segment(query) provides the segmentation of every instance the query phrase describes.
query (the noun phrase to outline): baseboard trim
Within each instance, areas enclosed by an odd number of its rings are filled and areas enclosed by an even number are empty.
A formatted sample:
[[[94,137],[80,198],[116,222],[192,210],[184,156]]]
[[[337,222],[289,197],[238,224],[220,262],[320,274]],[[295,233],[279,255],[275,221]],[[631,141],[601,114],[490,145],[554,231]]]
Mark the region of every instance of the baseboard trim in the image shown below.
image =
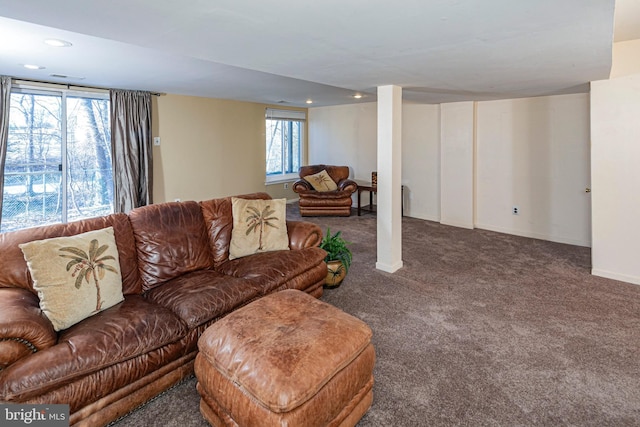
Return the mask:
[[[393,264],[389,264],[378,262],[376,262],[376,269],[389,273],[393,273],[403,267],[403,261],[401,260]]]
[[[443,220],[439,222],[443,225],[452,226],[461,228],[472,229],[474,228],[473,224],[466,223],[462,222]]]
[[[436,216],[433,216],[420,213],[415,213],[415,214],[405,209],[404,216],[405,217],[413,218],[428,221],[436,222],[440,222],[440,218]]]
[[[476,224],[476,228],[491,231],[507,234],[530,238],[577,246],[591,247],[591,242],[582,240],[548,235],[540,233],[522,231],[509,229],[483,224]]]
[[[591,271],[592,275],[614,280],[630,283],[636,285],[640,285],[640,277],[636,276],[632,276],[608,271],[599,269],[592,269]]]

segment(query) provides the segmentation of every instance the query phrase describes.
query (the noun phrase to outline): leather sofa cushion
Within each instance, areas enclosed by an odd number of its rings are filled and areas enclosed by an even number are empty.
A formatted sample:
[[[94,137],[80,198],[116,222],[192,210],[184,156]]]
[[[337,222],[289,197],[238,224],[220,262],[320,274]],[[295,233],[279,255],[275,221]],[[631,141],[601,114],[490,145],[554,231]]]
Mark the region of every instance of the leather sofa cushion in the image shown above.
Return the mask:
[[[263,293],[260,285],[249,281],[225,275],[212,270],[201,270],[186,274],[148,292],[145,296],[152,302],[170,310],[183,320],[187,325],[191,329],[230,312],[237,307],[254,299]]]
[[[214,267],[228,260],[233,225],[232,208],[232,197],[226,197],[199,202],[207,228],[207,232],[210,246],[212,251]],[[272,199],[268,194],[263,192],[234,196],[238,198],[249,199]]]
[[[0,272],[0,287],[19,287],[29,290],[35,294],[28,269],[23,254],[18,245],[24,243],[36,240],[75,235],[112,226],[114,230],[115,239],[117,243],[123,290],[124,295],[142,294],[141,280],[138,271],[137,256],[134,236],[127,214],[120,213],[101,217],[94,218],[63,224],[56,224],[26,229],[0,234]]]
[[[19,360],[0,373],[0,400],[23,400],[61,386],[96,371],[149,352],[162,346],[179,340],[188,333],[187,327],[181,320],[168,310],[149,303],[140,295],[127,296],[123,302],[97,314],[62,332],[56,345]]]
[[[278,251],[254,254],[249,257],[230,260],[220,265],[217,270],[226,275],[249,280],[260,285],[264,294],[268,293],[323,262],[327,252],[319,248],[313,247],[300,250]]]
[[[193,201],[186,202],[174,202],[145,206],[132,210],[129,215],[136,241],[138,260],[143,289],[146,291],[188,272],[208,268],[212,265],[212,261],[206,227],[199,204]]]

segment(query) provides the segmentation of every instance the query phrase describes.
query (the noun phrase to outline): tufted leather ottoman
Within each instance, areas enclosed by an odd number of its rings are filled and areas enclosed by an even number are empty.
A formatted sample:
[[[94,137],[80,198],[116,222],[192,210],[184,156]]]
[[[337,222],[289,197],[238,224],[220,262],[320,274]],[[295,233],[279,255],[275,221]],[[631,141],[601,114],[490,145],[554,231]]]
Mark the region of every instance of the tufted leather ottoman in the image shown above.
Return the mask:
[[[198,340],[199,351],[195,363],[195,372],[198,380],[197,389],[201,396],[200,411],[213,426],[354,426],[371,405],[375,353],[371,342],[371,330],[364,322],[299,290],[286,290],[268,295],[237,310],[210,326]]]

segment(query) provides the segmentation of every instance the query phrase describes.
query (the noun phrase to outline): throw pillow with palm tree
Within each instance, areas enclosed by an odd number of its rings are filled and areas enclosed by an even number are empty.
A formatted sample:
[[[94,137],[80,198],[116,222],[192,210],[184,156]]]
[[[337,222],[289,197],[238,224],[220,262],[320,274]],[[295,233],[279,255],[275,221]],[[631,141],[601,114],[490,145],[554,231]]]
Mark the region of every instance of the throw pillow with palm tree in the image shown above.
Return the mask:
[[[109,248],[109,244],[100,245],[97,239],[92,239],[87,252],[80,248],[76,247],[63,247],[58,250],[62,252],[69,252],[58,255],[61,257],[71,259],[66,266],[67,273],[73,268],[72,277],[75,277],[75,288],[79,289],[84,281],[89,284],[91,278],[96,289],[96,312],[100,311],[103,303],[101,296],[100,285],[99,280],[104,279],[106,273],[119,274],[119,270],[112,266],[107,264],[107,261],[116,261],[115,257],[111,255],[106,255],[102,256]]]
[[[337,185],[329,175],[326,170],[324,170],[312,175],[308,175],[303,177],[306,181],[310,183],[313,188],[317,191],[322,192],[334,191],[337,190]]]
[[[229,255],[229,260],[261,252],[289,249],[289,242],[286,224],[286,199],[244,199],[233,197],[232,202],[233,225]]]
[[[33,287],[38,293],[40,308],[49,319],[56,331],[65,329],[82,320],[123,301],[122,280],[117,247],[113,227],[106,228],[70,236],[59,237],[29,242],[19,246],[23,253],[33,281]]]

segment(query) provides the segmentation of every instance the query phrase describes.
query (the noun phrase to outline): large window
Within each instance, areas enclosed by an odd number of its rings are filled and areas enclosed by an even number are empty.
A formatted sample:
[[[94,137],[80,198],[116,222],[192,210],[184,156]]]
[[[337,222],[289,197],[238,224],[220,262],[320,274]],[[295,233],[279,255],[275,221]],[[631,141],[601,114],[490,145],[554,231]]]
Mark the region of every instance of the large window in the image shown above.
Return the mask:
[[[52,91],[18,88],[12,91],[10,103],[10,121],[4,179],[1,232],[46,224],[64,222],[113,213],[113,180],[112,175],[108,94],[82,93],[68,90],[62,91]]]
[[[286,179],[296,176],[300,166],[303,153],[304,127],[306,116],[304,112],[299,111],[267,109],[266,114],[266,173],[268,181],[275,181],[279,179]]]

